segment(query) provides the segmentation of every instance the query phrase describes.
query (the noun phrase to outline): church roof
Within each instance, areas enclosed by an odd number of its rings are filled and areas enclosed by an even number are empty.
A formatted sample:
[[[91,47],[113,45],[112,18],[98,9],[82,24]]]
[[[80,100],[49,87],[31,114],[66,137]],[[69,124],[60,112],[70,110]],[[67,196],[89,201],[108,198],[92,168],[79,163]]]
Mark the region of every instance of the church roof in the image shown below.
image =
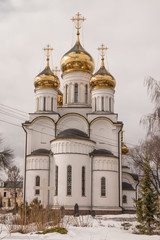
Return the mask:
[[[40,155],[38,154],[43,155],[49,155],[50,154],[50,150],[44,149],[37,149],[36,151],[35,149],[32,153],[31,151],[31,155]]]
[[[125,173],[130,175],[135,181],[139,181],[139,176],[136,174],[128,172],[123,172],[125,175]],[[124,168],[124,167],[123,166],[123,168]]]
[[[84,139],[85,140],[89,140],[89,136],[84,132],[80,130],[76,129],[72,128],[74,129],[67,129],[61,132],[57,135],[56,139],[72,138]]]
[[[130,175],[135,179],[133,180],[138,181],[139,179],[138,175],[136,174],[130,173]]]
[[[0,186],[0,188],[14,188],[16,185],[16,188],[23,188],[23,181],[17,181],[16,183],[13,181],[5,181],[3,186]]]
[[[122,190],[130,190],[135,191],[135,190],[132,185],[126,182],[122,182]]]
[[[93,156],[113,156],[114,157],[113,153],[107,150],[103,149],[96,149],[92,151],[91,154]]]

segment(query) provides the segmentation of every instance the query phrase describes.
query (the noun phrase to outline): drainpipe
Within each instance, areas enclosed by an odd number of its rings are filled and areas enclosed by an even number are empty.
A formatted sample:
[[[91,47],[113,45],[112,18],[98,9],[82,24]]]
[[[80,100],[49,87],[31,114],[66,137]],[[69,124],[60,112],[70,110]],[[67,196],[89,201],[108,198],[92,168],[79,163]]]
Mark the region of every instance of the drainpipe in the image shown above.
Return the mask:
[[[24,192],[23,199],[23,203],[25,203],[26,199],[26,167],[27,153],[27,132],[23,125],[22,126],[22,127],[26,134],[25,147],[25,159],[24,174],[24,178],[23,185],[24,183],[23,187],[24,191],[22,192]]]
[[[50,187],[50,164],[51,156],[51,152],[49,155],[49,160],[48,173],[48,187]],[[49,202],[50,194],[50,189],[48,189],[48,206],[49,208],[49,204],[50,200]]]
[[[90,154],[91,160],[91,199],[90,210],[92,213],[93,203],[93,156],[94,155]]]
[[[119,207],[122,208],[121,203],[120,194],[121,184],[122,186],[121,181],[121,174],[123,173],[120,173],[121,166],[120,165],[120,157],[121,151],[120,146],[121,146],[120,142],[121,138],[120,140],[120,134],[122,130],[123,124],[122,124],[120,129],[118,133],[118,171],[119,175],[118,178],[119,192]]]

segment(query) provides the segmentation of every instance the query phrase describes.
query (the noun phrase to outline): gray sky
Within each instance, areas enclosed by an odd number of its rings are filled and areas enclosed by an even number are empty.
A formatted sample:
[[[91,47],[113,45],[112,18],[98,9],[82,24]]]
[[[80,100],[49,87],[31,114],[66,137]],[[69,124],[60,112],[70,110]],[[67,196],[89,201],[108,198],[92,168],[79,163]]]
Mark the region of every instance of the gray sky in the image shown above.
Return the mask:
[[[35,76],[45,68],[45,57],[42,48],[49,44],[54,48],[51,61],[52,66],[60,66],[60,59],[73,45],[76,39],[76,31],[71,19],[78,11],[87,19],[83,25],[80,36],[81,42],[85,49],[91,54],[95,61],[96,70],[100,67],[100,56],[97,49],[103,42],[109,48],[106,54],[105,63],[110,72],[115,78],[117,82],[115,96],[115,112],[119,114],[119,120],[124,122],[125,136],[125,141],[130,148],[134,144],[138,144],[140,140],[144,138],[145,134],[145,130],[139,124],[140,118],[153,110],[153,106],[150,102],[146,87],[144,87],[144,79],[149,76],[159,80],[160,46],[160,1],[157,0],[62,0],[0,0],[0,80],[1,84],[0,91],[0,103],[17,109],[26,112],[34,112],[34,88],[33,84]],[[15,158],[18,166],[22,168],[23,164],[25,134],[21,128],[6,123],[0,122],[0,132],[5,140],[4,144],[9,146],[15,150]],[[0,104],[0,120],[11,122],[20,126],[27,118],[23,112],[21,118],[12,118],[2,112],[2,107]]]

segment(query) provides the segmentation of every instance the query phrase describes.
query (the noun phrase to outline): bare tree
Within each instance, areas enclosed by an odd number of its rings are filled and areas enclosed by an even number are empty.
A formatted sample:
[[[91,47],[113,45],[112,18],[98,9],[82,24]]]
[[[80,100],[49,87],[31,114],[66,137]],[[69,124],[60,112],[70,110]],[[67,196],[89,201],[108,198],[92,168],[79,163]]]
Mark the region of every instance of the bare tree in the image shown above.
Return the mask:
[[[156,135],[152,135],[149,139],[145,140],[141,145],[134,148],[129,151],[129,153],[130,157],[134,160],[135,164],[136,167],[142,170],[144,167],[146,156],[149,160],[149,164],[151,171],[150,170],[151,180],[153,185],[156,192],[159,194],[160,186],[160,136]]]
[[[7,180],[8,184],[8,188],[10,192],[11,197],[15,200],[14,201],[15,210],[16,212],[16,203],[17,195],[20,191],[22,183],[23,178],[20,174],[20,169],[16,166],[12,166],[14,167],[9,168],[8,173],[8,178]]]
[[[14,157],[13,153],[13,149],[12,151],[10,148],[4,148],[3,145],[3,141],[1,137],[0,138],[0,170],[2,170],[10,167],[12,163],[13,155]]]
[[[151,100],[155,105],[153,113],[151,113],[145,116],[141,119],[140,123],[144,125],[147,129],[148,134],[152,134],[154,132],[158,132],[159,134],[160,126],[160,81],[158,81],[154,79],[151,77],[150,77],[145,80],[145,84],[147,87],[148,93],[150,96]]]

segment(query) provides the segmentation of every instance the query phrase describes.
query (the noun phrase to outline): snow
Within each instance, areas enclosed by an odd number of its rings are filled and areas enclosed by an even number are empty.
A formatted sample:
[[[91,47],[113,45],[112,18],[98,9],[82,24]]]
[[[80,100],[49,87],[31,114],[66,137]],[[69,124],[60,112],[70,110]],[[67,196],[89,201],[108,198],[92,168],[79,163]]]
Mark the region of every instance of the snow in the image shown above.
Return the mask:
[[[1,234],[0,235],[0,239],[5,239],[20,240],[30,239],[28,240],[35,240],[33,239],[40,240],[160,240],[160,236],[156,235],[152,236],[142,235],[133,234],[133,231],[137,223],[135,220],[135,215],[125,214],[121,215],[112,215],[96,216],[94,219],[90,216],[83,216],[77,217],[69,216],[65,216],[62,225],[67,228],[68,232],[67,234],[52,233],[43,235],[34,233],[23,234],[19,233],[9,233],[9,226],[0,223]],[[132,225],[128,230],[124,230],[124,227],[120,224],[128,222]]]

